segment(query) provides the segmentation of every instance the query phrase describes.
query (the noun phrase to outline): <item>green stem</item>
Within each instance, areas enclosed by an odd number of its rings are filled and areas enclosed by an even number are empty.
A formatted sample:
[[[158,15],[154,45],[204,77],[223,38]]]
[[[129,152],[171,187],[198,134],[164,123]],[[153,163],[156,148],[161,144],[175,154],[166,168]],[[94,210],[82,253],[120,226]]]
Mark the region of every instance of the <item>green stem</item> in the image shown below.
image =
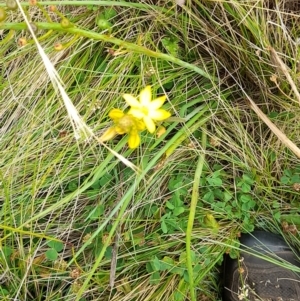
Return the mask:
[[[151,50],[145,47],[130,42],[126,42],[117,38],[107,35],[102,34],[87,30],[80,29],[75,27],[69,28],[64,28],[58,23],[52,23],[36,22],[35,24],[39,29],[44,30],[53,30],[59,32],[67,33],[105,42],[114,44],[127,50],[132,52],[141,54],[171,62],[180,66],[187,69],[191,70],[212,81],[217,81],[217,79],[210,75],[202,69],[194,65],[181,60],[173,56],[163,53]],[[23,30],[27,29],[26,23],[5,23],[0,26],[1,29],[8,29]]]
[[[45,17],[47,20],[47,21],[51,23],[52,21],[51,17],[49,15],[42,5],[39,3],[37,5],[42,12]]]
[[[194,282],[193,267],[191,251],[191,244],[192,232],[194,221],[197,203],[199,196],[199,191],[200,179],[205,161],[205,151],[207,138],[204,130],[202,133],[202,151],[199,158],[195,173],[192,194],[189,217],[187,226],[186,235],[186,245],[187,263],[186,261],[188,271],[189,279],[189,283],[191,299],[192,301],[196,301],[195,291],[194,286]]]
[[[0,45],[4,45],[10,41],[8,40],[11,40],[14,36],[15,31],[12,29],[10,29],[9,32],[5,37],[5,38],[0,41]]]
[[[153,5],[139,3],[135,3],[124,1],[92,1],[81,1],[83,0],[71,1],[66,0],[64,1],[42,1],[38,2],[39,6],[46,6],[51,5],[58,6],[56,5],[71,6],[91,6],[89,5],[98,6],[105,6],[107,7],[112,6],[125,7],[134,8],[142,10],[149,11],[150,8],[157,11],[166,12],[168,11],[168,9],[161,7]],[[22,7],[26,7],[30,5],[28,0],[27,2],[21,3]],[[1,2],[0,7],[4,7],[6,4]]]
[[[81,287],[76,296],[75,301],[79,301],[84,293],[88,288],[89,283],[95,272],[98,268],[103,258],[109,243],[113,236],[120,222],[120,221],[124,220],[124,214],[135,192],[138,187],[140,182],[145,178],[148,173],[157,163],[159,159],[163,156],[165,152],[165,148],[162,148],[153,158],[147,165],[140,175],[138,175],[136,179],[134,184],[127,190],[121,200],[116,205],[111,212],[107,218],[105,222],[103,222],[93,234],[90,239],[96,237],[99,233],[114,216],[118,214],[116,220],[112,223],[112,227],[106,240],[92,268],[88,272],[85,276],[85,279]],[[70,265],[83,250],[84,250],[85,246],[82,246],[74,256],[69,264]],[[113,156],[110,154],[111,158]]]

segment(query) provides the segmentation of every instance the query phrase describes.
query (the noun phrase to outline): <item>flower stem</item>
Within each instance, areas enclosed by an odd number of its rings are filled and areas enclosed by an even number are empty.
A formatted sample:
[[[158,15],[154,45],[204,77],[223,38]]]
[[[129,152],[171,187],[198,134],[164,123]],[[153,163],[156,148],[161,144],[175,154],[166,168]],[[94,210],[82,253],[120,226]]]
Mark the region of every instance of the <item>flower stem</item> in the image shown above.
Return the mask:
[[[212,81],[217,81],[215,77],[209,74],[202,69],[192,64],[188,63],[168,54],[163,53],[151,50],[147,48],[130,42],[126,42],[120,39],[107,35],[102,34],[92,31],[81,29],[74,27],[68,28],[64,28],[58,23],[52,23],[38,22],[34,24],[40,29],[45,30],[54,30],[54,31],[67,33],[105,42],[120,46],[128,51],[131,51],[136,53],[140,53],[148,56],[157,58],[171,62],[187,69],[191,70]],[[23,30],[27,28],[27,25],[24,23],[5,23],[0,26],[1,29],[8,29]]]
[[[192,301],[196,301],[195,291],[194,286],[194,278],[192,258],[191,249],[191,244],[192,232],[194,221],[197,203],[199,196],[199,189],[200,179],[205,161],[205,151],[207,138],[206,135],[205,130],[203,130],[202,135],[202,150],[198,162],[195,173],[191,200],[190,209],[187,227],[186,234],[186,249],[187,259],[186,263],[188,271],[189,279],[189,283],[191,299]]]

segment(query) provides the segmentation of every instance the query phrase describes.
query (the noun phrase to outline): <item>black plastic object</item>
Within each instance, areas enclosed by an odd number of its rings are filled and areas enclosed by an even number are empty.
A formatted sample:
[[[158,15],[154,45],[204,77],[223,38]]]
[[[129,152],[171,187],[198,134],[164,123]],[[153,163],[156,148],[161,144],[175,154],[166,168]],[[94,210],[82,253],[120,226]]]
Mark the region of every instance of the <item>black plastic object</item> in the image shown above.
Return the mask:
[[[227,256],[225,258],[223,276],[223,301],[300,301],[300,275],[288,269],[256,256],[266,257],[273,259],[283,264],[287,262],[291,263],[293,266],[300,267],[300,263],[296,255],[281,237],[275,234],[262,231],[254,231],[253,233],[242,235],[240,239],[241,245],[241,250],[239,259],[234,260]]]

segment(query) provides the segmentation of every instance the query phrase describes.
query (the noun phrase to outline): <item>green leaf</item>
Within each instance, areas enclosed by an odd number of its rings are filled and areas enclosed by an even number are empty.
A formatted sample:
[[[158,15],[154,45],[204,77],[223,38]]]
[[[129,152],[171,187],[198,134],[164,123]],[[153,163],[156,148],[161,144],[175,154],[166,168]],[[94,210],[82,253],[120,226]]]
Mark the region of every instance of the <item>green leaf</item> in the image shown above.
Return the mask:
[[[256,205],[256,201],[252,199],[249,203],[249,206],[252,210]]]
[[[291,170],[287,169],[286,168],[283,172],[284,175],[288,177],[292,177],[293,174]]]
[[[96,11],[97,10],[97,6],[95,5],[86,5],[87,9],[89,10]]]
[[[246,203],[252,201],[252,196],[248,194],[242,194],[239,198],[240,201],[244,203]]]
[[[270,151],[269,156],[269,162],[271,163],[275,162],[276,158],[277,160],[277,156],[276,152],[272,151]]]
[[[178,56],[177,55],[179,48],[178,44],[178,40],[171,37],[166,37],[161,39],[162,44],[164,47],[171,55],[176,56]]]
[[[112,180],[113,176],[111,174],[107,173],[105,175],[99,179],[99,182],[101,186],[103,186],[110,182]]]
[[[170,269],[170,273],[175,274],[182,276],[185,270],[185,268],[175,266]]]
[[[218,201],[220,202],[216,202],[215,205],[216,207],[221,208],[223,208],[221,209],[225,208],[226,203],[224,202]]]
[[[99,19],[97,22],[98,27],[103,30],[110,29],[112,28],[112,24],[108,21],[105,19]]]
[[[213,210],[216,212],[220,212],[220,213],[224,211],[225,203],[226,202],[218,202],[214,203],[211,205]]]
[[[9,295],[9,291],[7,291],[4,287],[3,289],[1,285],[0,288],[0,296],[5,296]],[[6,300],[8,299],[3,299]]]
[[[183,275],[183,277],[185,281],[185,282],[189,283],[190,281],[188,271],[185,271]]]
[[[168,228],[164,220],[162,220],[161,224],[161,228],[164,234],[168,233]]]
[[[168,219],[165,219],[165,221],[168,227],[168,233],[170,233],[170,234],[174,233],[174,230],[179,230],[180,228],[178,223],[178,219],[176,219],[173,217],[172,217]]]
[[[112,246],[108,246],[105,252],[105,255],[104,255],[106,259],[112,259],[112,256],[113,250]]]
[[[256,202],[252,199],[249,200],[249,201],[242,204],[242,210],[244,211],[248,211],[252,209],[256,206]]]
[[[147,262],[146,265],[146,270],[148,273],[152,273],[154,271],[151,263],[149,262]]]
[[[243,203],[241,207],[242,210],[244,211],[248,211],[250,208],[248,203]]]
[[[97,190],[101,187],[100,181],[98,180],[94,182],[91,186],[92,189]]]
[[[184,212],[186,210],[182,207],[176,207],[173,211],[174,216],[178,216]]]
[[[185,264],[187,256],[186,252],[184,251],[180,253],[180,255],[179,260],[180,264]]]
[[[72,192],[76,190],[78,187],[78,181],[73,181],[69,182],[68,186],[68,190]]]
[[[278,112],[272,111],[267,115],[270,119],[274,119],[279,115]]]
[[[97,219],[101,216],[103,215],[104,211],[104,205],[100,204],[96,206],[89,214],[87,218],[91,220],[93,220]]]
[[[176,195],[178,194],[173,194],[173,195],[171,199],[172,202],[175,207],[180,207],[185,203],[181,200],[180,196]]]
[[[213,192],[216,199],[223,200],[223,191],[221,189],[217,188],[218,189],[214,189]]]
[[[207,192],[203,197],[203,200],[208,202],[209,203],[213,203],[214,199],[214,193],[211,191]]]
[[[182,264],[186,262],[187,258],[187,254],[185,251],[181,253],[179,258],[180,264]],[[196,261],[196,256],[195,252],[191,250],[191,259],[192,263],[195,263]]]
[[[204,266],[208,266],[212,261],[213,260],[209,257],[206,257],[203,264]]]
[[[239,251],[235,249],[230,249],[229,255],[231,259],[237,259],[238,255],[239,255]]]
[[[252,223],[248,220],[246,220],[243,224],[243,228],[244,228],[243,230],[247,232],[251,232],[254,231],[254,227],[253,223]]]
[[[105,9],[104,11],[104,15],[107,20],[108,20],[116,16],[117,14],[116,10],[110,7],[110,8]]]
[[[172,89],[174,85],[174,81],[169,81],[171,82],[168,82],[164,84],[163,83],[163,88],[165,89],[160,92],[163,93],[165,92],[163,91],[166,90],[171,90]]]
[[[45,254],[47,259],[51,261],[55,261],[58,257],[58,254],[56,250],[54,249],[51,249],[47,250]]]
[[[212,178],[219,178],[221,176],[222,170],[218,169],[219,170],[214,171],[212,175]]]
[[[207,178],[207,183],[208,181],[209,185],[218,187],[222,186],[222,179],[218,178],[217,178],[211,177],[213,178]]]
[[[8,260],[13,252],[13,249],[9,247],[5,246],[4,245],[1,249],[0,254],[0,258],[3,257],[7,260]]]
[[[227,202],[232,199],[233,195],[230,193],[226,191],[223,193],[223,199],[226,203]]]
[[[182,176],[179,176],[171,178],[168,184],[168,189],[171,191],[173,191],[181,187],[182,185]]]
[[[92,200],[97,200],[99,193],[99,189],[97,190],[87,190],[85,193],[85,195],[89,198],[90,202]]]
[[[238,207],[238,203],[236,199],[234,199],[231,203],[232,207],[234,208]]]
[[[206,178],[205,177],[201,177],[200,180],[200,184],[199,182],[200,186],[200,187],[204,187],[206,184]]]
[[[183,292],[177,291],[174,293],[174,301],[184,301],[186,298],[185,294],[181,293]]]
[[[300,183],[300,175],[298,174],[294,174],[291,179],[291,181],[293,184],[296,183]]]
[[[290,177],[284,176],[283,175],[280,179],[280,182],[285,185],[291,184],[290,183]]]
[[[62,242],[56,241],[48,241],[47,244],[49,247],[57,251],[57,252],[61,252],[63,250],[64,244]]]
[[[191,262],[194,264],[196,261],[196,255],[194,251],[192,250],[190,251],[191,257]]]
[[[233,213],[232,212],[232,206],[230,205],[226,205],[228,206],[224,206],[226,207],[224,208],[227,214]]]
[[[281,213],[279,211],[274,214],[273,215],[274,219],[278,222],[280,222],[281,217]]]
[[[247,183],[242,183],[241,188],[241,190],[245,193],[247,193],[251,191],[251,186]]]
[[[203,268],[203,266],[199,264],[196,264],[193,269],[193,273],[195,277],[197,277],[199,273]]]
[[[161,266],[160,269],[161,271],[170,270],[174,267],[174,261],[171,257],[165,256],[160,262]]]
[[[167,201],[166,203],[166,207],[170,209],[171,210],[173,210],[175,207],[171,202]]]
[[[160,280],[160,274],[158,271],[153,273],[152,274],[150,278],[150,284],[153,285],[159,284]]]
[[[249,176],[250,175],[244,174],[242,177],[245,183],[250,184],[248,185],[253,185],[254,184],[254,180]]]
[[[212,168],[214,171],[218,171],[221,172],[224,167],[223,165],[219,164],[214,164]]]
[[[164,256],[164,259],[163,257],[162,261],[171,265],[175,264],[174,263],[174,260],[172,258],[168,256]]]
[[[153,260],[151,262],[152,267],[154,271],[160,271],[161,269],[161,263],[159,259],[155,256]]]

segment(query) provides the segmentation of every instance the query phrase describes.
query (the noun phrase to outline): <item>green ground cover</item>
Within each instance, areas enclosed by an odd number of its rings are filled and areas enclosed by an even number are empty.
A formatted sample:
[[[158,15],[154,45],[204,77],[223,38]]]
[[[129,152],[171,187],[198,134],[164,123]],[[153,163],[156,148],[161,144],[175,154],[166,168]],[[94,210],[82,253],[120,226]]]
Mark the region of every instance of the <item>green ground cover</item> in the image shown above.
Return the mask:
[[[162,0],[126,1],[19,1],[10,0],[0,4],[0,234],[0,300],[89,300],[172,300],[220,300],[220,272],[224,253],[236,258],[239,249],[238,236],[256,228],[282,234],[287,241],[299,249],[300,203],[300,163],[299,136],[300,6],[296,1],[212,1],[188,0],[184,3]],[[170,118],[157,122],[157,130],[152,134],[146,131],[140,132],[141,142],[134,150],[127,147],[128,135],[119,135],[103,144],[100,138],[112,124],[109,114],[113,108],[129,110],[122,96],[126,93],[137,97],[148,84],[152,87],[153,98],[167,95],[163,108],[172,114]]]

